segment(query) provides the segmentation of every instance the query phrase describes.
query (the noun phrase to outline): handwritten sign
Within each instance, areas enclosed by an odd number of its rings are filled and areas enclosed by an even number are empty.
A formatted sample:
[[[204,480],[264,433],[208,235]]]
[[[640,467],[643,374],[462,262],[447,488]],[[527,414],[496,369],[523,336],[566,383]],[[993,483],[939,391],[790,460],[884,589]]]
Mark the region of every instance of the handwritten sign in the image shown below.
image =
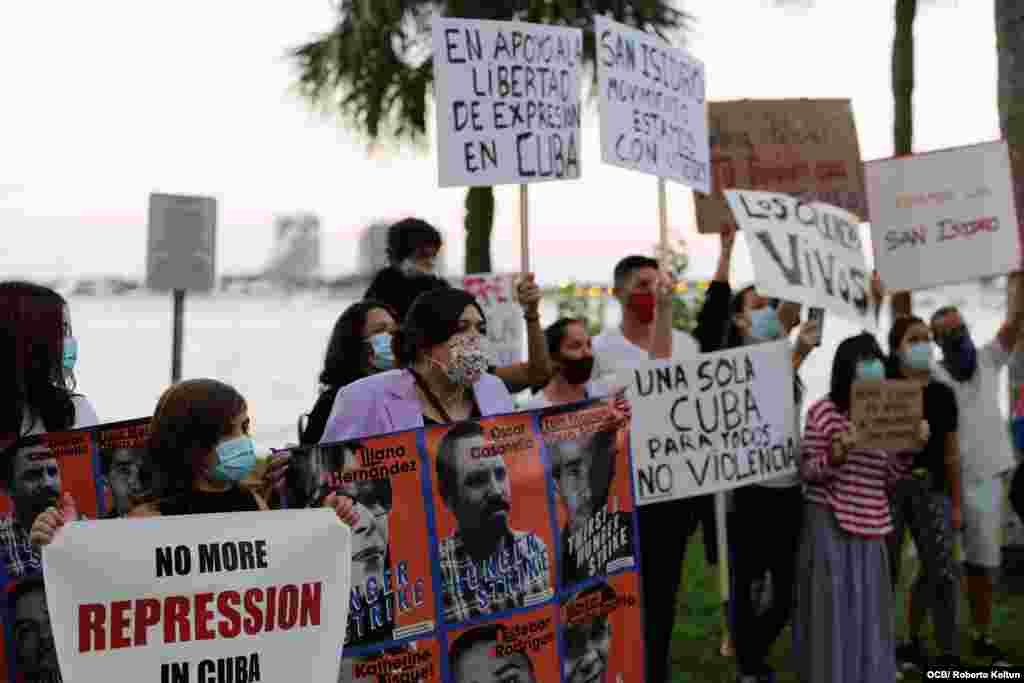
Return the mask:
[[[467,275],[450,279],[454,287],[462,289],[475,296],[487,319],[487,333],[493,362],[498,368],[522,362],[525,356],[524,328],[523,311],[516,297],[516,285],[519,278],[518,274],[487,274]]]
[[[671,48],[655,35],[619,24],[599,15],[595,17],[597,48],[597,66],[603,162],[677,181],[703,193],[710,192],[710,173],[704,64],[684,50]]]
[[[76,680],[245,681],[336,681],[340,665],[339,646],[346,632],[350,563],[338,561],[351,555],[351,531],[329,510],[312,510],[188,516],[69,524],[43,552],[45,591],[61,670]]]
[[[762,295],[828,309],[872,330],[876,324],[869,310],[867,270],[857,217],[841,209],[821,203],[808,203],[785,194],[742,190],[725,192],[736,221],[746,234],[758,291]]]
[[[914,290],[1012,272],[1021,267],[1020,235],[1014,199],[1009,153],[1006,142],[1000,141],[908,157],[876,161],[865,164],[866,183],[872,211],[872,230],[876,265],[883,280],[889,290]]]
[[[439,182],[442,187],[516,184],[580,178],[580,157],[582,30],[517,22],[483,21],[433,17],[432,34],[436,87],[439,163]]]
[[[855,382],[851,390],[851,419],[857,431],[857,445],[861,447],[896,450],[903,449],[916,449],[920,447],[918,439],[920,423],[923,418],[923,390],[919,382],[905,380]]]
[[[686,361],[654,361],[632,367],[629,396],[634,405],[631,435],[637,503],[643,505],[732,489],[797,471],[799,451],[793,391],[794,380],[789,341],[780,341],[698,356]]]
[[[782,192],[840,207],[866,220],[867,211],[858,138],[850,101],[846,99],[750,100],[708,103],[713,195],[694,195],[698,228],[701,233],[717,233],[734,222],[722,193],[729,188]]]

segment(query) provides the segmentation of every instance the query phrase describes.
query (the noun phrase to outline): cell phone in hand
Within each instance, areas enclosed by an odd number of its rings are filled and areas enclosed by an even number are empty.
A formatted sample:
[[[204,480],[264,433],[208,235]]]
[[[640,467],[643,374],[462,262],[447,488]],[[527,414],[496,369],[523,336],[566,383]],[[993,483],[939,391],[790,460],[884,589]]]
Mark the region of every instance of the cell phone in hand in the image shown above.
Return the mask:
[[[817,323],[819,335],[816,346],[820,346],[822,341],[824,329],[825,311],[822,307],[811,307],[808,312],[808,321],[814,321]]]

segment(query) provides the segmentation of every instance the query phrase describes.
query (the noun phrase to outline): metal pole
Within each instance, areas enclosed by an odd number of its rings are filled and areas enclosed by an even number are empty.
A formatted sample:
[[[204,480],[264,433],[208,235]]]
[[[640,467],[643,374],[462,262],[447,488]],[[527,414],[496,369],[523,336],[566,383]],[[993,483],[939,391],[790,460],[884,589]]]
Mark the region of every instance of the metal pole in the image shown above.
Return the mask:
[[[179,289],[173,290],[173,327],[172,350],[172,361],[171,380],[172,384],[179,382],[181,378],[182,356],[183,326],[183,321],[185,297],[185,290]]]

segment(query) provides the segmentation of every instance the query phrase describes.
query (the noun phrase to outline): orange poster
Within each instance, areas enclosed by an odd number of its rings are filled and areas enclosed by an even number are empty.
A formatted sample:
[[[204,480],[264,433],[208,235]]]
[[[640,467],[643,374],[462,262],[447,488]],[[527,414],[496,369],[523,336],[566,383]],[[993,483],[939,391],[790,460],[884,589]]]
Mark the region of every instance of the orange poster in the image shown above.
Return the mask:
[[[539,683],[560,681],[556,617],[558,608],[553,604],[548,606],[450,631],[448,637],[447,669],[449,683],[471,683],[497,681],[533,681]]]
[[[539,418],[541,432],[557,499],[557,514],[559,541],[559,589],[563,590],[590,578],[635,568],[637,564],[634,537],[634,512],[627,429],[610,409],[607,401],[583,405],[554,407],[540,413]]]
[[[423,483],[415,431],[340,443],[293,449],[289,466],[287,499],[289,507],[307,507],[321,504],[331,492],[349,496],[355,501],[360,520],[353,529],[352,574],[346,649],[424,635],[433,631],[435,609],[428,540],[427,510],[424,504]]]
[[[103,519],[125,517],[132,506],[133,498],[141,493],[149,481],[149,465],[145,445],[151,419],[145,418],[127,423],[121,423],[97,430],[99,491]]]
[[[430,638],[375,650],[358,655],[346,656],[342,660],[338,683],[379,683],[383,681],[393,681],[397,683],[437,683],[442,680],[439,644],[437,640]]]
[[[632,571],[592,583],[578,589],[562,606],[562,621],[564,650],[561,655],[563,683],[588,683],[595,680],[604,683],[637,683],[644,680],[644,650],[642,646],[643,634],[638,575]]]
[[[532,607],[550,600],[554,594],[556,552],[553,535],[550,498],[539,443],[532,427],[532,414],[517,414],[426,429],[427,456],[432,465],[433,499],[444,623],[454,624],[515,609]]]

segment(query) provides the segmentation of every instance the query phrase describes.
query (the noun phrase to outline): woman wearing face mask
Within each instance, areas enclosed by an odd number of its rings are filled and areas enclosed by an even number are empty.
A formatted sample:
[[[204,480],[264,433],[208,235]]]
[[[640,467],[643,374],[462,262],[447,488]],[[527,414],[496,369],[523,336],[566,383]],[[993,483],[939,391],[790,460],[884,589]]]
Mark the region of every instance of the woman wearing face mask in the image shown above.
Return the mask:
[[[609,388],[604,383],[592,379],[594,360],[591,338],[582,319],[561,318],[546,329],[545,334],[548,353],[552,360],[555,372],[550,381],[537,393],[527,406],[528,410],[604,397],[609,394]]]
[[[270,477],[283,479],[284,473],[270,465],[267,476],[260,477],[257,448],[249,435],[249,417],[245,399],[233,388],[216,380],[198,379],[179,383],[166,390],[157,405],[152,419],[147,447],[153,467],[152,482],[146,495],[138,500],[128,517],[146,517],[192,514],[249,512],[269,509],[265,494],[270,487]],[[38,547],[51,542],[64,523],[77,518],[76,507],[70,494],[65,494],[60,511],[52,507],[38,516],[31,531],[31,540]],[[322,505],[334,509],[341,520],[352,526],[358,522],[352,499],[345,496],[330,495]]]
[[[887,493],[898,479],[907,475],[912,454],[857,447],[857,434],[850,419],[851,387],[857,380],[877,380],[885,378],[884,357],[874,337],[866,333],[843,340],[837,349],[833,363],[830,394],[810,407],[806,420],[800,471],[806,486],[803,536],[797,566],[797,606],[794,621],[794,652],[799,678],[807,683],[873,683],[896,680],[891,606],[892,594],[885,538],[893,531]],[[929,441],[928,421],[920,421],[918,440],[921,448]]]
[[[392,335],[397,327],[395,311],[384,303],[371,300],[364,300],[351,306],[340,316],[333,329],[325,357],[324,366],[319,378],[322,389],[304,427],[300,424],[300,444],[315,444],[319,442],[338,391],[343,387],[355,381],[376,373],[393,369],[395,365],[395,358],[392,347]]]
[[[92,426],[99,422],[95,411],[84,395],[74,393],[75,384],[74,369],[78,352],[78,344],[72,333],[70,314],[67,303],[61,295],[49,288],[26,282],[9,281],[0,283],[0,363],[4,380],[0,382],[0,448],[20,438],[31,434]]]
[[[890,356],[887,375],[893,379],[917,380],[923,384],[924,416],[930,427],[930,439],[923,449],[914,454],[912,476],[896,483],[891,499],[894,532],[889,536],[889,555],[893,590],[898,584],[904,535],[908,526],[918,552],[920,571],[907,600],[907,617],[908,641],[896,648],[897,664],[903,670],[922,669],[926,664],[920,640],[920,633],[926,611],[931,611],[936,635],[942,654],[937,665],[958,667],[957,640],[958,573],[953,551],[955,529],[960,528],[961,518],[958,413],[955,396],[949,387],[931,378],[932,346],[929,328],[922,319],[905,315],[894,322],[889,335]]]
[[[359,438],[420,427],[426,425],[470,420],[490,415],[512,412],[514,408],[510,394],[500,379],[486,372],[489,365],[489,356],[486,350],[486,320],[474,297],[463,290],[443,289],[422,294],[413,304],[394,340],[397,361],[400,368],[365,378],[342,389],[337,396],[320,443]]]

